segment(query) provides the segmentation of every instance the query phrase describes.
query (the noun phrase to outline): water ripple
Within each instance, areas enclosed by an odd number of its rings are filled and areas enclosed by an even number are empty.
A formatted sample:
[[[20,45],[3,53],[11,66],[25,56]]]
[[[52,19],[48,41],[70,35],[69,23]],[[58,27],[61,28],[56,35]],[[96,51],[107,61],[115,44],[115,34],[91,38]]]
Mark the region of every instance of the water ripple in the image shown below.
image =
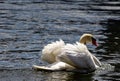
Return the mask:
[[[29,72],[31,77],[29,81],[38,80],[50,80],[48,81],[55,80],[59,80],[58,78],[62,77],[61,80],[68,81],[66,80],[73,81],[84,81],[103,80],[107,81],[116,79],[116,81],[119,81],[119,64],[120,52],[119,48],[120,34],[118,33],[120,30],[119,26],[120,26],[119,22],[120,22],[120,1],[100,0],[52,0],[54,1],[48,0],[1,0],[0,3],[0,58],[0,73],[2,81],[8,80],[15,81],[15,77],[19,79],[20,80],[22,79],[18,77],[24,77],[25,81]],[[41,72],[37,72],[33,73],[32,69],[32,65],[35,64],[42,64],[44,63],[40,60],[41,52],[41,51],[45,45],[54,41],[61,39],[68,43],[73,43],[78,40],[83,33],[93,33],[98,40],[99,44],[100,45],[96,48],[88,44],[88,48],[93,54],[99,58],[101,62],[108,64],[110,64],[115,67],[113,71],[107,71],[110,69],[106,69],[106,71],[101,73],[97,73],[94,75],[81,75],[77,73],[70,73],[62,72],[64,73],[55,72],[51,73]],[[17,76],[15,72],[22,74]],[[11,79],[11,74],[13,74],[12,78]],[[82,76],[83,78],[79,77]],[[22,69],[23,71],[20,70]]]

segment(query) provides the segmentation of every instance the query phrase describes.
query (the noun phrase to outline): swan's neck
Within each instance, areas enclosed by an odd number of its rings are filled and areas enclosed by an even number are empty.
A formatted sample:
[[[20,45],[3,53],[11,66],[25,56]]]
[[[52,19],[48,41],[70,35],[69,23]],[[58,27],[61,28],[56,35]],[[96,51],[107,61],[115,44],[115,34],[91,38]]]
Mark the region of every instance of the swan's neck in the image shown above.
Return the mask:
[[[80,43],[84,44],[92,42],[91,38],[87,36],[85,37],[81,37],[80,39]]]
[[[80,40],[80,43],[85,44],[86,44],[86,41],[84,40]]]

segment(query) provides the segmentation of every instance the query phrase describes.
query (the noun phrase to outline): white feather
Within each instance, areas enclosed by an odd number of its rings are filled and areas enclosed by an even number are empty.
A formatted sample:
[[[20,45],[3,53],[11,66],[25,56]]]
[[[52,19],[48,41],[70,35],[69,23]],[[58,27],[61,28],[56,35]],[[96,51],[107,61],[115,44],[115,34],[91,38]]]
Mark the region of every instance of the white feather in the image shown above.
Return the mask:
[[[88,51],[86,46],[83,44],[79,44],[81,43],[76,42],[76,44],[68,44],[65,46],[64,47],[61,54],[60,54],[58,58],[59,60],[69,64],[70,65],[71,65],[79,69],[84,69],[95,70],[97,66],[96,65],[93,59],[93,55]]]
[[[49,63],[53,63],[57,61],[56,56],[58,56],[61,52],[62,46],[63,48],[65,44],[63,40],[58,40],[60,41],[53,42],[50,44],[49,44],[43,48],[45,49],[42,50],[42,54],[41,59]]]

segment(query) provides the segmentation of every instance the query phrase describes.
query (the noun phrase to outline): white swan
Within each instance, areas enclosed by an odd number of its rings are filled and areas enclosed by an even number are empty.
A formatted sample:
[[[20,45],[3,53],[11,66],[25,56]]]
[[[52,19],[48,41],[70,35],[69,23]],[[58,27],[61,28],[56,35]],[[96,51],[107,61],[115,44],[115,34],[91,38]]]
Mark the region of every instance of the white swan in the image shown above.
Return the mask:
[[[88,34],[83,34],[80,39],[80,41],[75,43],[76,44],[65,44],[64,41],[60,40],[61,41],[57,41],[47,45],[47,47],[46,45],[42,51],[42,54],[41,59],[51,64],[47,65],[48,66],[40,66],[34,65],[34,69],[35,68],[42,70],[53,70],[51,71],[60,70],[74,70],[76,69],[82,72],[90,72],[95,71],[99,66],[100,68],[101,64],[99,60],[93,55],[89,52],[85,44],[87,43],[91,43],[96,46],[97,46],[96,39],[92,36],[94,35]]]

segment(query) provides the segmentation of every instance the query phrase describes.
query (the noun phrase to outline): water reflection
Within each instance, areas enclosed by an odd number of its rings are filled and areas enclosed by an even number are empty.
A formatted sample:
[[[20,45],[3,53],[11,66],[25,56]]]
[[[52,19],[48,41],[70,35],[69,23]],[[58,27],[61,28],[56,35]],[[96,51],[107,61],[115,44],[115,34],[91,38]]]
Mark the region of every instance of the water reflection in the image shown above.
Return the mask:
[[[120,47],[120,41],[119,43],[120,39],[120,32],[119,34],[120,28],[120,20],[119,18],[117,19],[108,19],[108,20],[101,23],[102,25],[105,29],[106,30],[103,30],[101,34],[103,34],[107,37],[105,38],[101,38],[100,40],[105,42],[101,43],[100,47],[98,49],[100,48],[101,50],[101,48],[105,50],[103,51],[98,51],[98,54],[101,54],[102,58],[101,60],[110,64],[114,66],[115,66],[114,71],[114,72],[104,74],[100,75],[103,77],[104,76],[107,76],[103,78],[106,80],[108,80],[109,77],[109,80],[113,80],[115,79],[116,81],[120,80],[119,78],[120,76],[119,74],[120,70],[119,71],[120,65],[119,67],[120,63],[120,58],[119,60],[120,56],[120,49],[119,51]]]
[[[106,43],[103,45],[103,47],[106,51],[108,54],[113,53],[120,53],[120,49],[119,51],[120,47],[119,44],[120,46],[120,41],[119,43],[120,39],[120,32],[119,34],[120,28],[120,20],[110,19],[106,20],[108,21],[104,21],[106,22],[103,26],[107,29],[103,31],[104,35],[108,36],[107,37],[107,39],[102,40]],[[108,47],[105,47],[106,46]]]
[[[119,47],[120,43],[119,40],[120,42],[120,32],[119,34],[120,29],[120,27],[119,29],[120,23],[119,24],[120,20],[110,19],[109,18],[106,22],[105,20],[103,24],[102,22],[102,24],[105,29],[106,30],[102,30],[104,31],[100,34],[104,34],[106,37],[107,38],[102,38],[99,40],[104,41],[100,47],[101,48],[105,49],[104,50],[104,54],[109,55],[108,57],[112,57],[109,59],[117,57],[118,59],[120,51],[119,48],[120,50],[120,45]]]
[[[111,74],[114,70],[114,67],[109,64],[102,63],[102,67],[97,70],[93,73],[85,74],[81,74],[78,72],[67,72],[63,71],[59,72],[51,72],[37,71],[37,73],[41,73],[41,72],[44,74],[41,74],[45,77],[43,79],[47,81],[100,81],[104,80],[105,75],[102,79],[103,74],[104,76],[105,74],[107,78],[108,77],[110,72]],[[37,75],[40,76],[39,74]],[[111,79],[110,76],[109,78]]]
[[[94,81],[94,80],[93,76],[92,78],[93,74],[88,74],[84,75],[79,73],[69,72],[43,72],[44,77],[43,80],[48,81]],[[39,73],[39,72],[38,71],[38,73]]]

